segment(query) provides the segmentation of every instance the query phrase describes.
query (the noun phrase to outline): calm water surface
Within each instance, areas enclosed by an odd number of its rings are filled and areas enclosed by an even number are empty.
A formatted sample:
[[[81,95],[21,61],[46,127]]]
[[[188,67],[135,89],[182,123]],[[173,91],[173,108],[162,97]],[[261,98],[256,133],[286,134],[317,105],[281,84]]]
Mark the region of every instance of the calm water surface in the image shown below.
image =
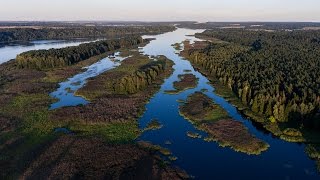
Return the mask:
[[[60,86],[56,91],[51,93],[51,97],[58,99],[58,101],[52,104],[50,108],[51,110],[67,106],[71,106],[84,105],[89,103],[87,100],[79,96],[75,96],[75,91],[76,91],[85,85],[88,79],[97,76],[102,73],[106,71],[114,68],[120,65],[122,60],[123,60],[128,57],[121,57],[119,56],[119,52],[117,52],[111,57],[113,58],[109,57],[104,58],[97,62],[89,66],[84,68],[86,70],[85,71],[70,78],[66,81],[59,84]]]
[[[214,87],[208,84],[208,79],[195,70],[188,61],[179,56],[170,44],[179,43],[187,39],[192,42],[198,39],[186,35],[204,31],[202,30],[197,30],[179,29],[174,32],[172,32],[152,37],[157,38],[141,50],[148,55],[164,55],[175,62],[174,71],[173,75],[166,80],[161,89],[150,101],[146,106],[146,111],[143,116],[139,119],[140,128],[144,128],[152,119],[156,118],[163,124],[163,128],[153,131],[146,131],[138,140],[150,141],[155,144],[158,144],[171,150],[174,156],[178,157],[177,161],[172,162],[172,164],[181,167],[197,179],[320,179],[319,173],[317,172],[315,162],[309,159],[304,151],[305,145],[301,144],[291,143],[275,138],[259,130],[248,120],[241,116],[234,106],[230,104],[224,99],[218,96],[214,92]],[[225,148],[219,147],[217,143],[213,142],[206,142],[201,139],[194,139],[187,137],[186,133],[189,131],[197,132],[206,137],[205,133],[195,129],[192,124],[179,115],[179,103],[176,101],[181,99],[185,100],[187,96],[202,89],[208,89],[207,95],[227,111],[232,118],[243,123],[252,134],[268,143],[271,147],[260,155],[247,155],[243,153],[238,153],[227,147]],[[198,86],[194,89],[190,89],[176,95],[165,94],[164,91],[169,90],[173,90],[173,82],[178,80],[178,74],[185,74],[184,69],[192,70],[192,74],[196,75],[199,80]],[[169,141],[173,144],[167,145],[165,141]]]

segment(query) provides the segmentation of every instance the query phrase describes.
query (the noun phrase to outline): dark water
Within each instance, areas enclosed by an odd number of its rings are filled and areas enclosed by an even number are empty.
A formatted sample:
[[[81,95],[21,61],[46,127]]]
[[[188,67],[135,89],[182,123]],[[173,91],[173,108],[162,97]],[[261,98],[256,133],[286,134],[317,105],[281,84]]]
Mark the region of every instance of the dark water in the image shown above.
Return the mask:
[[[163,126],[160,130],[146,131],[138,140],[150,141],[154,144],[158,144],[171,150],[174,156],[179,158],[171,163],[182,168],[197,179],[320,179],[319,174],[316,169],[315,162],[309,159],[304,151],[305,145],[301,144],[291,143],[275,138],[258,129],[248,120],[242,117],[236,109],[224,99],[218,96],[214,92],[214,87],[208,84],[208,79],[192,68],[190,63],[179,56],[171,44],[178,43],[190,38],[191,41],[198,40],[193,37],[185,36],[203,31],[199,30],[178,29],[177,31],[155,36],[156,39],[141,50],[148,55],[164,55],[175,62],[174,71],[173,75],[166,80],[161,89],[150,101],[146,106],[146,111],[143,116],[139,119],[140,128],[144,128],[152,119],[156,118]],[[214,142],[206,142],[201,139],[193,139],[186,136],[187,131],[197,132],[206,137],[206,133],[199,131],[194,128],[192,124],[179,115],[179,103],[176,101],[180,99],[186,100],[187,96],[202,89],[208,89],[207,95],[228,112],[230,116],[236,120],[243,122],[252,134],[268,143],[271,147],[260,155],[248,155],[234,151],[228,147],[224,148],[220,147]],[[173,89],[173,82],[178,80],[178,74],[185,74],[184,69],[193,70],[190,72],[199,78],[199,82],[196,88],[187,90],[179,94],[175,95],[165,94],[164,91]],[[165,141],[169,141],[173,144],[167,145]]]
[[[69,41],[65,40],[47,40],[35,41],[20,43],[10,43],[0,44],[0,64],[1,64],[8,61],[12,59],[15,59],[17,55],[23,52],[29,51],[31,50],[46,49],[57,48],[61,48],[71,46],[76,46],[82,43],[89,42],[91,42],[87,40],[77,40]]]
[[[114,57],[113,58],[109,57],[104,58],[97,62],[89,66],[84,68],[86,70],[85,71],[70,78],[66,81],[61,83],[59,83],[59,88],[55,91],[50,94],[52,97],[58,99],[58,101],[52,104],[50,108],[51,109],[62,108],[60,107],[71,106],[84,105],[90,102],[87,101],[87,100],[81,97],[75,95],[75,91],[76,91],[85,85],[87,81],[87,79],[94,77],[106,71],[114,68],[120,65],[122,60],[123,60],[127,57],[121,57],[120,58],[119,53],[115,53]]]

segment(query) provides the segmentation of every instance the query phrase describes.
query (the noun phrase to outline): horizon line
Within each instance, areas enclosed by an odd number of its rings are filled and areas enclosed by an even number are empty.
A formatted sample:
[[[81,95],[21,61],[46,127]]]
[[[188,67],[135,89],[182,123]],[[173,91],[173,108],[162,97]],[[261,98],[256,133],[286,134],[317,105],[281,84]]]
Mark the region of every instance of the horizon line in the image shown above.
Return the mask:
[[[300,21],[288,20],[284,21],[268,20],[237,20],[239,21],[234,20],[216,21],[208,21],[188,20],[162,20],[164,21],[156,20],[153,21],[149,20],[0,20],[0,22],[145,22],[149,23],[158,22],[165,22],[169,23],[180,22],[186,22],[205,23],[209,23],[213,22],[222,23],[226,22],[230,23],[234,22],[251,23],[257,23],[255,22],[264,23],[320,23],[320,19],[319,21],[307,21],[309,20],[304,21]]]

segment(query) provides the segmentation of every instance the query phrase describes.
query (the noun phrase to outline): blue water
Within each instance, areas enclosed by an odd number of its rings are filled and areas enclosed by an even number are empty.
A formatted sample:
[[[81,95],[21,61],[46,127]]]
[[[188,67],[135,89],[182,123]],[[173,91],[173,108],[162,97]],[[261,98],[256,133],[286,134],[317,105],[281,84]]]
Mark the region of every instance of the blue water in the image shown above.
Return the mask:
[[[152,36],[157,39],[140,50],[147,55],[164,55],[175,62],[173,74],[165,81],[160,90],[150,101],[146,106],[146,111],[143,116],[139,119],[139,125],[141,129],[145,128],[150,121],[156,118],[163,126],[160,130],[146,131],[140,136],[138,140],[148,141],[170,149],[174,156],[179,158],[171,163],[185,170],[197,179],[320,179],[319,174],[316,169],[315,162],[308,158],[304,151],[305,145],[303,144],[291,143],[275,138],[271,135],[259,129],[248,120],[241,116],[237,109],[225,100],[214,93],[214,87],[208,84],[208,79],[195,70],[189,62],[178,55],[171,44],[178,43],[188,39],[192,42],[198,39],[185,35],[188,35],[203,31],[204,30],[200,30],[178,29],[178,30],[160,35]],[[204,132],[196,130],[192,124],[179,115],[179,103],[176,101],[181,99],[185,100],[187,96],[202,89],[209,89],[205,93],[228,112],[230,116],[236,120],[243,122],[251,133],[269,144],[271,147],[260,155],[248,155],[234,151],[228,147],[224,148],[220,147],[214,142],[206,142],[201,139],[193,139],[186,136],[188,131],[197,132],[206,137]],[[178,74],[185,74],[184,69],[193,70],[189,73],[196,75],[199,80],[197,88],[187,90],[176,95],[165,94],[164,91],[169,90],[173,90],[173,82],[178,80]],[[173,144],[167,145],[165,141],[169,141]]]
[[[0,64],[1,64],[8,61],[12,59],[15,59],[18,54],[28,51],[32,50],[47,49],[56,48],[60,48],[72,46],[76,46],[82,43],[91,42],[87,40],[83,40],[79,39],[80,40],[71,40],[73,41],[67,40],[50,40],[32,41],[25,43],[12,43],[0,44]]]
[[[51,110],[63,107],[70,106],[84,105],[89,103],[89,101],[88,101],[82,97],[78,96],[75,95],[75,92],[86,84],[87,80],[90,78],[97,76],[102,73],[106,71],[114,68],[120,65],[122,60],[123,60],[127,57],[121,57],[119,56],[119,52],[115,53],[115,54],[113,58],[109,57],[104,58],[97,62],[89,66],[84,68],[86,70],[85,71],[70,78],[66,81],[61,83],[59,83],[59,88],[55,91],[50,94],[50,96],[58,100],[58,101],[52,104],[50,108]]]

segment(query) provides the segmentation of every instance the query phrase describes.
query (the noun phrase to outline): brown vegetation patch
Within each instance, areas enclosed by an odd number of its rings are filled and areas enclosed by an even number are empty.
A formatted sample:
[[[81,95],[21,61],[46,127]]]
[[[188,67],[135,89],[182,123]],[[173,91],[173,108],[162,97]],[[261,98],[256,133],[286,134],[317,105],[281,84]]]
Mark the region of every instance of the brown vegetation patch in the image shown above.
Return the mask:
[[[190,52],[189,52],[190,50],[194,51],[196,50],[200,50],[208,46],[209,43],[206,41],[195,41],[195,43],[191,44],[190,45],[190,41],[184,41],[183,44],[184,44],[184,48],[180,53],[181,56],[186,57],[188,56]]]
[[[209,137],[205,138],[205,140],[210,141],[216,141],[223,147],[229,146],[236,151],[244,152],[244,153],[257,155],[264,151],[268,149],[269,145],[261,140],[258,139],[249,133],[246,127],[240,122],[231,119],[230,120],[226,111],[214,103],[209,97],[204,94],[200,92],[196,92],[188,97],[187,102],[180,106],[180,113],[188,119],[195,124],[198,129],[203,130],[209,134]],[[189,134],[190,137],[197,137],[197,134]]]
[[[193,121],[201,121],[205,119],[210,112],[215,110],[215,108],[214,104],[211,99],[207,96],[200,92],[197,92],[188,97],[187,102],[181,106],[180,107],[180,111],[184,116]]]
[[[185,74],[177,76],[179,77],[180,81],[175,81],[173,84],[174,88],[179,91],[182,91],[188,89],[195,88],[197,86],[198,82],[198,78],[196,78],[196,76],[192,74]]]
[[[117,96],[113,95],[104,96],[97,100],[85,106],[69,107],[58,109],[54,113],[54,119],[61,120],[80,120],[86,122],[128,122],[134,119],[138,118],[141,113],[141,108],[143,108],[148,94],[140,93],[134,96],[122,95]],[[149,95],[153,94],[149,92]]]
[[[18,121],[19,120],[9,117],[5,117],[0,114],[0,134],[11,131],[13,131],[17,125]]]
[[[158,91],[160,86],[163,82],[164,78],[171,74],[172,70],[172,61],[165,59],[161,60],[164,65],[159,66],[145,57],[141,59],[136,57],[134,58],[129,58],[124,61],[122,65],[115,69],[104,73],[97,77],[90,80],[85,87],[81,88],[77,93],[77,94],[89,99],[93,102],[85,106],[69,107],[56,110],[54,114],[54,119],[65,120],[72,120],[74,119],[86,122],[128,122],[139,117],[144,109],[144,105],[153,94]]]
[[[144,150],[134,145],[112,145],[104,143],[102,140],[95,138],[85,138],[70,136],[63,136],[54,142],[28,167],[21,177],[23,179],[46,179],[50,178],[67,179],[74,178],[89,179],[93,178],[98,179],[185,179],[189,177],[182,171],[165,166],[161,166],[161,159],[155,156],[152,151]]]
[[[255,154],[257,155],[264,151],[268,149],[269,145],[250,134],[244,125],[240,122],[230,119],[226,119],[224,120],[220,120],[214,123],[208,123],[201,125],[201,128],[205,129],[209,134],[210,136],[210,140],[218,141],[221,146],[226,147],[224,146],[229,146],[233,149],[237,151],[243,152],[249,154]]]

